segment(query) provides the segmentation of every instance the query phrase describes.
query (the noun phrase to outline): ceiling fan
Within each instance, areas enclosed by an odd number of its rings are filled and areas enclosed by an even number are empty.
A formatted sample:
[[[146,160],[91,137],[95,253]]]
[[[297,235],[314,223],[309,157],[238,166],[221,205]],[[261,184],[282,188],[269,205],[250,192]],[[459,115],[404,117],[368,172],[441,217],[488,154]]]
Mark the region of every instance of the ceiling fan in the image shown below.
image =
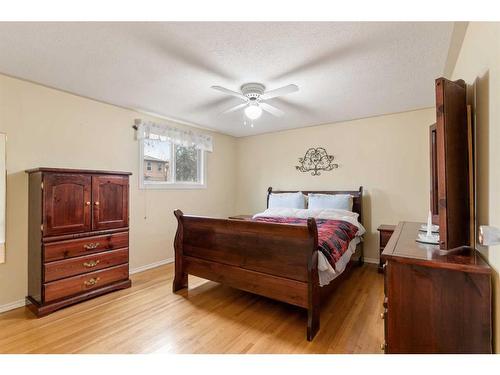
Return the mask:
[[[298,91],[299,87],[294,84],[287,85],[277,89],[271,90],[266,92],[264,84],[256,83],[247,83],[240,86],[241,93],[219,86],[212,86],[211,88],[222,92],[226,94],[234,96],[244,100],[244,102],[229,109],[221,113],[230,113],[244,108],[244,112],[247,117],[252,120],[258,119],[261,115],[263,110],[277,117],[283,116],[284,112],[277,108],[265,102],[266,100],[280,96],[286,95]]]

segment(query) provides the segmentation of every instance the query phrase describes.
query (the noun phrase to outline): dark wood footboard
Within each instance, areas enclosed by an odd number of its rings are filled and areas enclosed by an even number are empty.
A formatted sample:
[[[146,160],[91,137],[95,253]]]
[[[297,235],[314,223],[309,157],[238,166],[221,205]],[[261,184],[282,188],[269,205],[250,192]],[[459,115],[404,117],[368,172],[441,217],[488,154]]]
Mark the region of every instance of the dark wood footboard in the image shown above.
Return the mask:
[[[318,277],[318,237],[315,219],[308,219],[307,226],[223,219],[183,215],[179,209],[174,212],[179,223],[174,243],[175,251],[175,275],[173,285],[174,292],[187,287],[189,274],[225,284],[243,290],[302,307],[308,310],[307,338],[310,342],[319,330],[320,298],[320,289]]]

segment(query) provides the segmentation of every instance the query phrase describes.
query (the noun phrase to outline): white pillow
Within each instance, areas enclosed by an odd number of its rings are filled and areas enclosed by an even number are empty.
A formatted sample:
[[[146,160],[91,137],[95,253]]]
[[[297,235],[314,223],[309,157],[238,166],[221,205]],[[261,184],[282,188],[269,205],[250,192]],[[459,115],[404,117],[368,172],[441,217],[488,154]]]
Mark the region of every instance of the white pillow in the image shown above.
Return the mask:
[[[341,209],[343,210],[352,211],[353,202],[353,198],[351,195],[347,194],[309,194],[308,209]]]
[[[269,201],[268,206],[270,208],[290,208],[305,209],[305,200],[304,196],[300,191],[295,193],[271,193],[269,197]]]

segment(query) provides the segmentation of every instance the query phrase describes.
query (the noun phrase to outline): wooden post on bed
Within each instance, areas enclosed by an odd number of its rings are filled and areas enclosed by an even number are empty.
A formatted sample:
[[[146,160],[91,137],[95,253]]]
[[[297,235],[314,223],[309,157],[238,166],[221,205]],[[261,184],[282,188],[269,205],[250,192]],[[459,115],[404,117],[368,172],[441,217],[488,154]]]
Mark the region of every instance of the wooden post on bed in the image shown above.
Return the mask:
[[[314,245],[313,250],[309,256],[308,263],[308,305],[307,312],[308,310],[307,331],[307,340],[312,341],[314,337],[319,330],[320,326],[320,290],[318,270],[318,234],[316,222],[314,218],[308,218],[307,223],[308,229],[311,236],[314,240]]]
[[[363,188],[361,185],[359,188],[359,202],[357,210],[359,215],[358,220],[361,223],[363,223],[362,212],[362,200],[361,202],[363,195]],[[363,266],[364,262],[364,245],[362,241],[358,244],[360,251],[360,253],[358,261],[358,266]]]
[[[183,262],[183,212],[180,210],[175,210],[174,214],[177,219],[178,223],[178,227],[174,241],[175,261],[175,271],[173,285],[173,291],[174,293],[181,289],[188,287],[188,274],[184,271]]]
[[[270,194],[272,194],[272,187],[268,187],[267,192],[266,207],[267,208],[269,208],[269,202]]]

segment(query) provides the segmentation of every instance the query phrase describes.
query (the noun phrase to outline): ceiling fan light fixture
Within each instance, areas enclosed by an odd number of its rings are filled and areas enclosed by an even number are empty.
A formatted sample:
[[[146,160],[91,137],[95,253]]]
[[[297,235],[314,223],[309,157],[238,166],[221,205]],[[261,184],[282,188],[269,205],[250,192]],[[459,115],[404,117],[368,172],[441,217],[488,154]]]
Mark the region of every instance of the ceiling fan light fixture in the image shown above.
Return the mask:
[[[257,119],[261,116],[262,112],[262,109],[257,105],[248,105],[250,106],[246,107],[244,111],[246,116],[250,119],[253,120]]]
[[[264,91],[266,90],[265,86],[259,83],[246,83],[240,87],[241,93],[219,86],[212,86],[212,88],[225,94],[240,98],[245,102],[234,106],[222,112],[224,114],[233,112],[244,108],[244,112],[247,118],[253,121],[260,117],[264,111],[276,117],[281,117],[285,114],[283,111],[266,102],[269,99],[289,94],[298,91],[299,87],[295,84],[291,84],[269,91]]]

